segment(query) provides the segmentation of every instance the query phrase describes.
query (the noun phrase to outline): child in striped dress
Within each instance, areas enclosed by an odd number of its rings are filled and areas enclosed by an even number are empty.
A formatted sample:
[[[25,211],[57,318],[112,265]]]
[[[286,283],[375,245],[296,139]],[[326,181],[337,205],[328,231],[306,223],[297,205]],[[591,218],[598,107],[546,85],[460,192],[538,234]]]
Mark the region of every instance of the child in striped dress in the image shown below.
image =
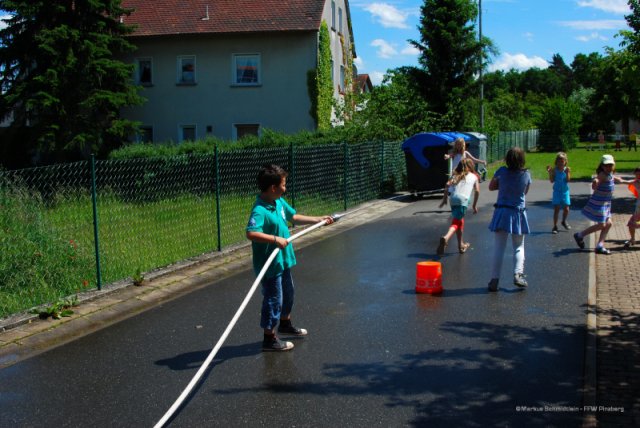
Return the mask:
[[[585,248],[584,237],[595,232],[600,231],[599,240],[595,249],[596,254],[610,255],[610,250],[604,247],[606,236],[612,225],[611,218],[611,206],[612,198],[616,183],[631,183],[614,175],[615,167],[615,161],[612,155],[606,154],[602,156],[601,161],[596,171],[597,175],[592,184],[593,192],[586,205],[582,210],[582,214],[595,223],[582,231],[574,234],[574,238],[578,246],[582,249]]]

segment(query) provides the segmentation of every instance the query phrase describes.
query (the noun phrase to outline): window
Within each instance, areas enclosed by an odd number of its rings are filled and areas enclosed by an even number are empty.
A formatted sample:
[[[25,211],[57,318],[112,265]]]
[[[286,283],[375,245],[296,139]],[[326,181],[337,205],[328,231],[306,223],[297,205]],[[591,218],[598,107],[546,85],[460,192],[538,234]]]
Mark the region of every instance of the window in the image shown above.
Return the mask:
[[[343,29],[343,17],[342,8],[339,8],[338,13],[338,32],[341,33],[342,33]]]
[[[335,1],[332,0],[331,5],[331,28],[335,30]]]
[[[341,92],[345,92],[345,68],[342,64],[340,67],[340,90]]]
[[[136,61],[136,83],[140,85],[146,86],[150,86],[153,82],[152,77],[152,60],[149,58],[137,58]]]
[[[252,135],[257,136],[259,135],[259,131],[260,125],[256,124],[236,124],[235,126],[236,140],[239,140],[246,136]]]
[[[184,125],[180,126],[180,131],[179,140],[180,142],[189,141],[195,141],[196,139],[196,126],[194,125]]]
[[[331,63],[331,81],[333,85],[334,79],[334,62],[332,58]]]
[[[150,126],[140,126],[137,134],[136,135],[136,141],[139,143],[149,143],[153,142],[153,128]]]
[[[256,54],[233,54],[233,84],[238,85],[244,85],[249,86],[261,84],[260,73],[260,55]]]
[[[196,65],[195,56],[180,56],[177,63],[178,69],[178,84],[196,84]]]

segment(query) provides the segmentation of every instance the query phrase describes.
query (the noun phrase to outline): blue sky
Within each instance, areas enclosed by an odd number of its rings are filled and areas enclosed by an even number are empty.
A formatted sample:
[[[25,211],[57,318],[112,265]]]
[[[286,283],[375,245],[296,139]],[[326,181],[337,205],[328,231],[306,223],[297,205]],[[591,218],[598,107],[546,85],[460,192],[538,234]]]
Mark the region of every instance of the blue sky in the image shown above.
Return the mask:
[[[482,0],[482,19],[483,35],[491,38],[500,52],[489,67],[490,72],[497,69],[508,70],[512,68],[522,70],[532,67],[546,68],[554,53],[559,53],[569,66],[577,53],[603,52],[606,45],[617,49],[621,39],[613,36],[621,29],[629,29],[623,16],[630,11],[626,0]],[[405,65],[417,65],[417,51],[408,44],[409,39],[419,40],[418,26],[422,0],[386,0],[374,1],[352,0],[349,2],[356,48],[358,72],[369,74],[374,84],[379,84],[386,70]]]

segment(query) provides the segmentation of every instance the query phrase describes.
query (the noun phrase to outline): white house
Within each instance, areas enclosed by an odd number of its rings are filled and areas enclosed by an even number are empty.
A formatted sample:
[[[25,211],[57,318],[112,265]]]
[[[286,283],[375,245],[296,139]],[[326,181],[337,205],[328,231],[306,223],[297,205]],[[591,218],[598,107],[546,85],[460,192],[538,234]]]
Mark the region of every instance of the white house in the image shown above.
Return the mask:
[[[355,55],[348,0],[123,0],[122,6],[133,11],[130,16],[122,16],[122,22],[136,27],[129,40],[138,48],[123,60],[135,63],[135,82],[143,87],[141,95],[148,100],[143,106],[123,109],[122,117],[142,122],[141,139],[148,141],[181,141],[198,139],[209,135],[234,141],[246,134],[259,134],[261,129],[267,128],[288,133],[315,129],[315,123],[310,113],[311,106],[308,78],[309,72],[317,68],[319,31],[323,20],[327,23],[331,39],[334,97],[341,98],[350,80],[346,73],[355,73],[351,62]]]

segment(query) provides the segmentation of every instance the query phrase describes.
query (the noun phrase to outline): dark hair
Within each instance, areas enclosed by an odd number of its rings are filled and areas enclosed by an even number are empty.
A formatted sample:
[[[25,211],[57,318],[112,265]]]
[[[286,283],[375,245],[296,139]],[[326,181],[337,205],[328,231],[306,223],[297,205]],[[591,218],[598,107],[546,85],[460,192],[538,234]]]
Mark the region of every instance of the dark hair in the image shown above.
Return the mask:
[[[508,169],[513,170],[520,170],[524,168],[525,164],[525,154],[524,150],[518,147],[513,147],[506,152],[505,160]]]
[[[640,172],[640,166],[639,166],[634,169],[634,173]]]
[[[284,169],[277,165],[273,164],[268,164],[263,166],[258,173],[257,180],[258,187],[261,192],[265,192],[273,185],[279,185],[282,181],[282,179],[287,177],[288,173]]]

